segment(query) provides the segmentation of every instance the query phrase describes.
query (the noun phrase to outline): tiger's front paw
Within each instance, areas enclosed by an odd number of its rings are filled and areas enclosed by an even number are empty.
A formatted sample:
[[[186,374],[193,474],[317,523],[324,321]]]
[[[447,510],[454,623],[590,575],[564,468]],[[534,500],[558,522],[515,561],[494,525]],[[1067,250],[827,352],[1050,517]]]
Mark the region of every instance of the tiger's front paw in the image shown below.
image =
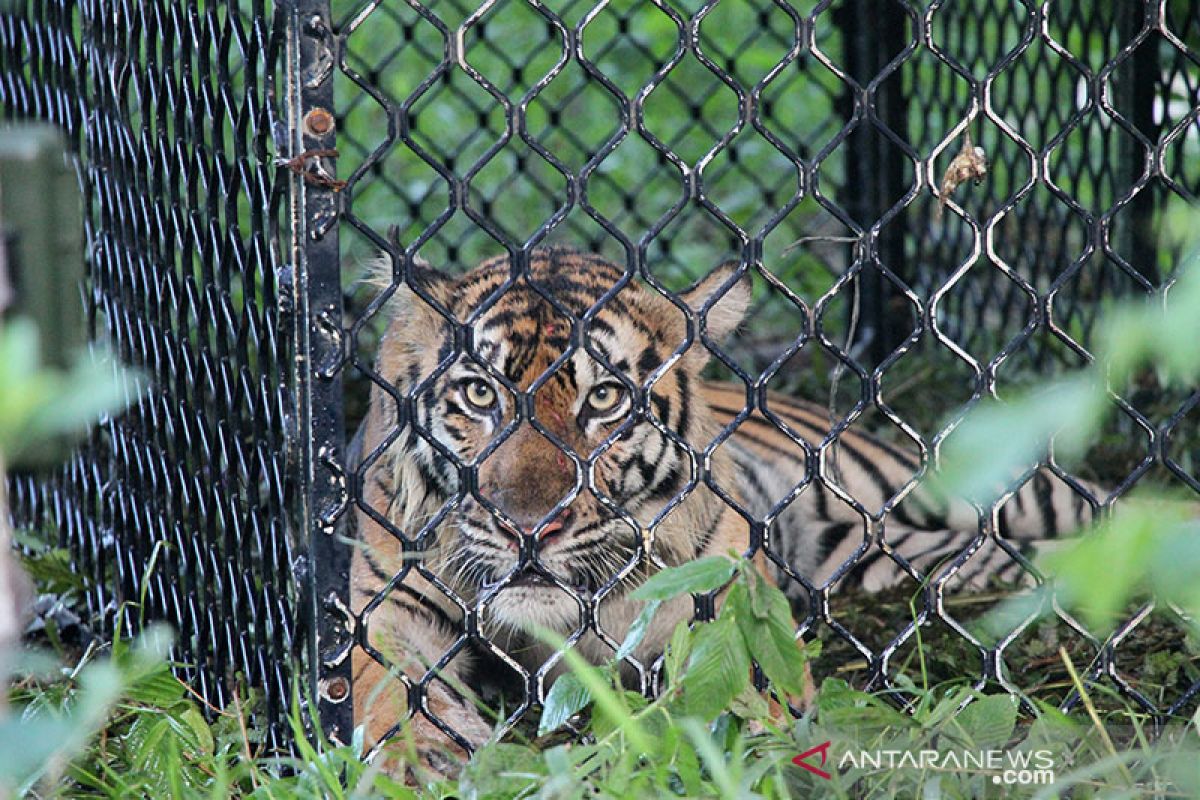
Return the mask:
[[[429,685],[427,699],[428,716],[419,709],[402,727],[395,737],[383,746],[377,757],[384,773],[395,779],[414,785],[457,779],[472,752],[488,742],[492,735],[492,730],[477,709],[464,698],[440,685]],[[470,750],[446,732],[445,728],[452,730],[469,746]],[[436,717],[443,725],[436,723],[431,717]]]

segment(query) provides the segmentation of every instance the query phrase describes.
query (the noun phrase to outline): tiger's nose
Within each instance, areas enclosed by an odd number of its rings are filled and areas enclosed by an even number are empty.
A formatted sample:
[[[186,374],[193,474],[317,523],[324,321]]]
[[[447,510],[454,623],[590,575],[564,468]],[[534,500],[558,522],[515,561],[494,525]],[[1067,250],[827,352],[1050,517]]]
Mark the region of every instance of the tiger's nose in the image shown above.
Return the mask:
[[[554,538],[562,533],[566,530],[573,518],[575,512],[570,508],[566,508],[555,517],[549,521],[545,525],[538,534],[538,539],[539,543],[544,543]],[[530,527],[523,530],[527,534],[532,534],[535,527]]]

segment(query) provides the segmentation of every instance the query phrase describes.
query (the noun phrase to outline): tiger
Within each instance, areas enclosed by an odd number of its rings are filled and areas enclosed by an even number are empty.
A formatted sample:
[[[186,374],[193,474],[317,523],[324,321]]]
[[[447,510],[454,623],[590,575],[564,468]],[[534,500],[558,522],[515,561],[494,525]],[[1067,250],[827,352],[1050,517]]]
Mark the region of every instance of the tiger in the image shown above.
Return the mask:
[[[529,250],[527,269],[515,273],[510,257],[493,257],[458,278],[414,261],[408,280],[393,287],[391,259],[381,265],[387,323],[378,347],[368,411],[353,444],[350,474],[361,476],[351,574],[352,610],[360,621],[352,657],[353,715],[378,753],[402,738],[422,770],[450,776],[494,734],[469,689],[487,677],[475,671],[495,656],[545,681],[560,668],[554,649],[532,632],[541,627],[572,638],[572,647],[595,664],[610,658],[643,608],[629,593],[654,570],[717,554],[752,553],[756,567],[800,602],[808,601],[806,585],[837,579],[876,591],[908,576],[918,581],[977,538],[981,517],[974,506],[925,487],[919,455],[870,435],[845,429],[833,438],[827,410],[799,399],[704,379],[711,348],[735,333],[751,304],[751,280],[730,261],[674,298],[632,278],[627,270],[600,256],[556,246]],[[1043,470],[1036,472],[1000,510],[998,538],[1015,542],[1044,538],[1083,525],[1092,506]],[[692,596],[664,602],[631,653],[630,663],[648,665],[662,652],[677,623],[694,618]],[[960,564],[963,581],[1011,577],[1021,563],[999,548]]]

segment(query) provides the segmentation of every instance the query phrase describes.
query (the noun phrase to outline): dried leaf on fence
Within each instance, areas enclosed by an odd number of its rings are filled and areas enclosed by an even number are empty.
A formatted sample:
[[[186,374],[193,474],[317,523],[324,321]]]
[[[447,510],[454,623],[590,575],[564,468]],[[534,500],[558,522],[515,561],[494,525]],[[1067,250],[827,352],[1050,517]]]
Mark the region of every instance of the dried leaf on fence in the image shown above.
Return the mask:
[[[987,174],[988,164],[984,148],[973,145],[969,131],[964,134],[963,146],[946,169],[941,182],[939,192],[939,202],[936,213],[939,220],[943,213],[946,202],[959,185],[971,179],[978,185]]]

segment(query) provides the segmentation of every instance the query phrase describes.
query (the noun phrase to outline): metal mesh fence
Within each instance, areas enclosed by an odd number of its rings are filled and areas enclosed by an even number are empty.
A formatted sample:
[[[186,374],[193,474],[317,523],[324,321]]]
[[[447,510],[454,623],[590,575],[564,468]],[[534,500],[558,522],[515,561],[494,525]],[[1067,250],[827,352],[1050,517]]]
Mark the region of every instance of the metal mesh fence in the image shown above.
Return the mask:
[[[143,620],[168,620],[176,630],[179,674],[219,708],[241,695],[274,742],[290,697],[298,628],[289,517],[296,485],[287,429],[293,403],[293,345],[282,312],[281,230],[287,188],[272,160],[273,88],[283,34],[266,3],[29,2],[4,3],[0,17],[0,102],[8,119],[44,119],[66,132],[83,192],[87,259],[86,299],[92,335],[111,342],[123,361],[145,374],[154,386],[125,414],[104,424],[57,475],[18,480],[13,496],[13,516],[70,549],[75,570],[87,577],[90,609],[108,629],[133,629]]]
[[[366,413],[371,388],[412,409],[374,362],[390,299],[423,263],[452,276],[501,255],[525,281],[533,247],[560,243],[600,255],[671,297],[730,259],[745,266],[754,291],[747,321],[706,376],[818,401],[829,413],[822,449],[857,431],[925,453],[945,437],[944,419],[986,394],[1005,394],[1088,360],[1097,316],[1111,299],[1147,293],[1169,282],[1175,254],[1158,239],[1166,201],[1200,192],[1200,4],[1193,0],[1160,3],[888,2],[604,2],[365,2],[309,0],[243,4],[23,1],[4,13],[0,35],[5,113],[50,118],[69,132],[86,195],[92,323],[155,378],[156,389],[125,418],[107,424],[57,479],[18,486],[17,516],[58,529],[96,585],[96,608],[135,597],[146,580],[148,615],[172,620],[182,632],[181,656],[204,695],[224,703],[234,674],[267,692],[267,719],[279,720],[306,598],[315,598],[314,667],[324,727],[344,739],[351,724],[350,655],[369,645],[370,614],[351,611],[348,546],[336,527],[373,510],[363,491],[381,449],[347,459],[345,443]],[[1082,496],[1075,473],[1113,490],[1103,508],[1138,483],[1167,483],[1200,493],[1199,393],[1165,393],[1150,380],[1121,394],[1119,415],[1076,473],[1050,461],[1051,472]],[[897,665],[916,645],[912,615],[875,626],[839,614],[842,581],[804,575],[805,634],[833,638],[819,672],[861,661],[864,685],[893,686]],[[1105,642],[1066,616],[1053,621],[1059,636],[1085,642],[1094,679],[1108,681],[1155,715],[1190,710],[1200,683],[1187,669],[1153,692],[1139,685],[1130,643],[1151,614],[1143,608]],[[960,677],[1025,691],[1005,642],[981,642],[960,622],[949,583],[923,596],[918,618],[966,642]],[[468,624],[426,675],[406,679],[419,716],[445,726],[427,702],[439,670],[470,648],[505,658],[503,648]],[[977,185],[943,186],[943,175],[968,138],[987,155],[988,173]],[[379,603],[409,586],[437,524],[395,532],[414,564],[393,577]],[[513,727],[544,699],[545,680],[508,662],[516,681]],[[837,574],[871,558],[889,512],[861,517],[875,539]],[[382,250],[395,270],[386,289],[361,279]],[[404,415],[389,438],[435,438],[424,424]],[[455,319],[452,353],[471,353],[470,323]],[[814,460],[806,492],[836,481],[823,460]],[[595,625],[596,597],[578,596],[584,626]],[[772,537],[769,513],[750,522],[759,540]],[[280,103],[272,95],[277,74],[289,89]],[[478,598],[455,597],[467,619]],[[454,502],[479,494],[465,479]]]
[[[755,291],[749,320],[709,376],[806,397],[829,407],[825,445],[863,429],[915,450],[932,448],[945,436],[944,419],[990,392],[1004,394],[1087,362],[1097,316],[1110,300],[1150,291],[1168,281],[1175,254],[1158,240],[1162,210],[1171,195],[1192,199],[1198,187],[1198,13],[1196,4],[994,3],[451,3],[334,3],[339,174],[346,182],[339,233],[351,341],[346,369],[349,433],[364,413],[368,387],[388,384],[371,361],[387,316],[385,301],[424,262],[453,275],[496,255],[514,265],[514,288],[525,278],[533,246],[558,243],[600,254],[668,292],[678,292],[729,259],[748,265]],[[952,599],[967,590],[951,581],[920,597],[917,620],[965,642],[957,676],[1025,692],[1020,676],[1031,656],[1011,644],[1023,635],[1084,642],[1093,677],[1105,677],[1153,714],[1185,710],[1200,687],[1191,671],[1168,686],[1138,688],[1131,634],[1150,614],[1138,612],[1106,643],[1068,617],[995,643],[977,637]],[[1131,387],[1129,401],[1078,474],[1116,492],[1095,498],[1104,508],[1139,481],[1196,488],[1195,394]],[[808,575],[806,633],[834,639],[817,671],[840,675],[852,661],[864,686],[891,687],[916,645],[911,611],[877,624],[841,615],[845,577],[873,560],[877,538],[830,577]],[[404,678],[421,718],[444,724],[429,698],[435,674],[450,670],[464,648],[493,654],[518,688],[510,727],[543,699],[545,670],[521,668],[477,627],[466,625],[431,671]],[[967,138],[986,153],[989,172],[977,186],[943,187],[943,176]],[[348,627],[380,663],[396,664],[369,644],[374,608],[422,580],[407,566]],[[382,248],[396,271],[389,289],[355,281]],[[452,581],[437,588],[483,619],[494,596],[487,587],[459,595]],[[360,514],[372,506],[361,493],[382,450],[359,465],[349,487]],[[394,436],[425,435],[415,391]],[[435,524],[393,531],[414,559]],[[581,629],[596,627],[596,594],[579,596]],[[1089,491],[1052,460],[1049,468],[1081,497]],[[809,474],[812,493],[832,478],[824,461]],[[883,512],[863,526],[886,530]]]

